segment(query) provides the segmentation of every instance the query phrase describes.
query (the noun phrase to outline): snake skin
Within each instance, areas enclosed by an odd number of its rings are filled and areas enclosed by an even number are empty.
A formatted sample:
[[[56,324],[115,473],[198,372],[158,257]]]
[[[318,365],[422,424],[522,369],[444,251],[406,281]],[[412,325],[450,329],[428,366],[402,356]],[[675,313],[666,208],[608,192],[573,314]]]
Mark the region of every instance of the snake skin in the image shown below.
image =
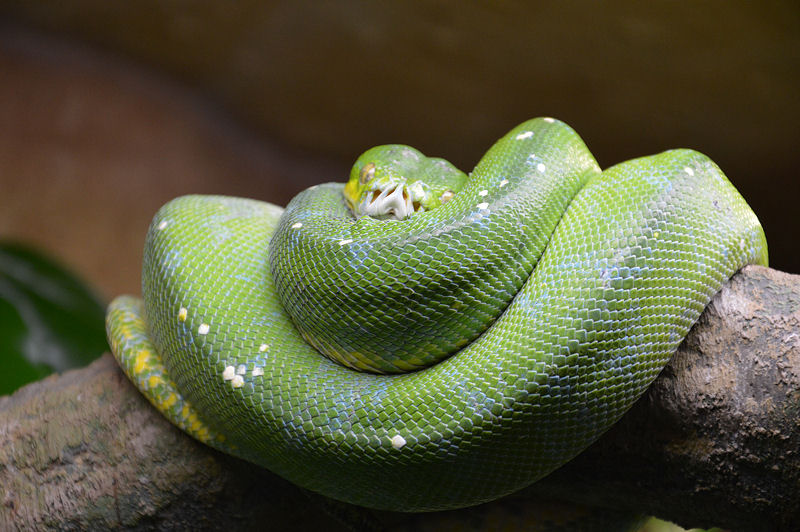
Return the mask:
[[[593,175],[601,173],[598,165],[578,135],[562,122],[533,120],[516,127],[490,148],[470,175],[468,187],[443,206],[399,223],[364,216],[355,221],[344,201],[341,184],[320,185],[302,192],[290,202],[271,241],[269,260],[271,271],[281,302],[306,340],[321,352],[353,368],[384,373],[398,373],[430,366],[473,340],[495,320],[527,280],[569,202]]]
[[[270,240],[281,222],[281,208],[253,200],[213,196],[186,196],[169,202],[157,213],[147,235],[143,272],[144,303],[132,297],[117,298],[109,309],[107,323],[111,347],[129,377],[167,417],[203,442],[265,467],[303,487],[355,504],[389,510],[422,511],[463,507],[491,500],[525,487],[575,456],[620,418],[660,372],[714,294],[730,276],[747,263],[767,264],[765,233],[747,204],[711,159],[691,150],[676,150],[628,161],[591,175],[566,208],[533,271],[492,325],[454,355],[420,371],[389,376],[358,372],[322,356],[303,339],[282,304],[270,268]],[[516,178],[500,174],[483,176],[477,190],[469,181],[463,196],[472,202],[483,189],[490,214],[502,181]],[[544,122],[567,128],[556,121],[539,119],[520,125],[509,138],[523,141]],[[558,146],[539,146],[543,158],[560,151]]]

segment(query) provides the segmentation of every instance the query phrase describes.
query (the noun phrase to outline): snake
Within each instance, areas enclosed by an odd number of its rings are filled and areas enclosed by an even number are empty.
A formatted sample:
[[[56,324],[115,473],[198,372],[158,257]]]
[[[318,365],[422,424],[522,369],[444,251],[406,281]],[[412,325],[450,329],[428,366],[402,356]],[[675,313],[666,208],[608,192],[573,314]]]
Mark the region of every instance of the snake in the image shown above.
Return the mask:
[[[106,322],[109,344],[122,369],[139,390],[171,422],[200,442],[269,470],[299,486],[334,499],[369,508],[412,512],[462,508],[496,499],[526,487],[572,459],[618,421],[660,373],[721,285],[744,265],[769,263],[764,232],[752,210],[714,161],[694,150],[676,149],[619,163],[602,170],[578,134],[559,119],[535,118],[520,124],[498,140],[467,175],[448,162],[403,145],[376,146],[358,158],[346,183],[322,183],[300,193],[284,208],[254,199],[199,195],[180,196],[159,209],[147,231],[142,270],[142,297],[118,296],[108,307]]]

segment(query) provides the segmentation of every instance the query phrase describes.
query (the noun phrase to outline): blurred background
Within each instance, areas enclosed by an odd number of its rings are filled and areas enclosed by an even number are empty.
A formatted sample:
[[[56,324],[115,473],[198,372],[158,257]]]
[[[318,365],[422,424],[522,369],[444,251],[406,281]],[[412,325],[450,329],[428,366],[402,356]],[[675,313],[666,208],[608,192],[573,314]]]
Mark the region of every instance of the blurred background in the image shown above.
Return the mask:
[[[544,115],[562,119],[578,131],[603,166],[674,147],[693,147],[714,159],[747,199],[767,229],[772,267],[800,274],[800,247],[794,243],[798,232],[800,100],[800,5],[795,1],[776,2],[710,1],[690,5],[666,0],[643,3],[574,1],[545,3],[513,2],[463,4],[450,1],[377,2],[247,1],[238,2],[158,0],[111,3],[99,0],[52,2],[2,0],[0,10],[0,238],[22,240],[64,260],[108,298],[122,292],[139,293],[139,269],[144,232],[154,211],[169,198],[186,193],[216,193],[249,196],[284,205],[300,189],[321,181],[344,181],[356,156],[370,146],[388,142],[408,143],[431,155],[443,156],[468,171],[497,137],[527,118]]]
[[[351,164],[364,149],[382,143],[407,143],[469,171],[495,139],[523,120],[537,116],[560,117],[579,132],[602,166],[680,146],[700,150],[716,161],[753,207],[766,229],[772,267],[800,274],[799,229],[800,169],[800,5],[797,1],[603,2],[590,1],[461,3],[452,0],[395,2],[345,0],[340,2],[284,1],[141,0],[136,2],[0,0],[0,242],[24,242],[63,263],[99,294],[97,308],[85,313],[98,328],[95,355],[103,351],[102,304],[119,293],[138,293],[143,240],[150,219],[160,205],[179,194],[208,193],[247,196],[283,205],[297,192],[315,183],[346,180]],[[54,274],[20,280],[18,293],[32,293]],[[31,300],[25,295],[7,315],[18,316]]]

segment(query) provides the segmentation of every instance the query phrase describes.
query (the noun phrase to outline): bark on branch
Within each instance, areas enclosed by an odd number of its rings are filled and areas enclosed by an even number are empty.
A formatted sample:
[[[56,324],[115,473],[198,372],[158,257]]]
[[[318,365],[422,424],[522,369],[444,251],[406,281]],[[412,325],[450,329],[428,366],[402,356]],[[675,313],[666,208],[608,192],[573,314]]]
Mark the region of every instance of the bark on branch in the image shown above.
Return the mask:
[[[108,354],[84,369],[36,382],[0,400],[0,529],[169,528],[251,528],[268,523],[276,529],[331,528],[331,516],[340,520],[337,526],[430,529],[468,522],[534,528],[535,523],[558,508],[573,514],[581,508],[603,507],[615,512],[647,512],[686,526],[719,526],[739,530],[792,530],[800,516],[800,276],[750,266],[738,274],[718,293],[667,368],[623,420],[578,458],[539,483],[515,495],[473,509],[417,515],[370,512],[309,495],[274,475],[213,451],[189,439],[163,419],[129,383]]]

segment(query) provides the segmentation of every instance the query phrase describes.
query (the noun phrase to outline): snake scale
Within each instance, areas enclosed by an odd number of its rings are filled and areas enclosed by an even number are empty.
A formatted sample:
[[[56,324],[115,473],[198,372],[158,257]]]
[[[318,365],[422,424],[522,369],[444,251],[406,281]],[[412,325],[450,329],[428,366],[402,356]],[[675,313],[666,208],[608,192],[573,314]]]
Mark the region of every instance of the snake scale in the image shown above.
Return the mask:
[[[361,506],[402,511],[424,511],[463,507],[498,498],[534,482],[575,456],[618,420],[660,372],[717,290],[745,263],[768,264],[765,236],[756,216],[712,160],[693,150],[674,150],[625,162],[601,171],[581,139],[568,125],[548,117],[524,122],[499,140],[466,177],[442,159],[429,159],[408,147],[390,145],[358,159],[349,185],[325,184],[300,193],[284,210],[266,202],[218,196],[185,196],[169,202],[158,211],[145,238],[142,299],[121,295],[108,307],[107,326],[111,348],[129,378],[167,418],[200,441],[266,468],[308,489]],[[444,185],[425,184],[438,167],[445,174]],[[414,182],[403,172],[424,174],[421,182]]]

